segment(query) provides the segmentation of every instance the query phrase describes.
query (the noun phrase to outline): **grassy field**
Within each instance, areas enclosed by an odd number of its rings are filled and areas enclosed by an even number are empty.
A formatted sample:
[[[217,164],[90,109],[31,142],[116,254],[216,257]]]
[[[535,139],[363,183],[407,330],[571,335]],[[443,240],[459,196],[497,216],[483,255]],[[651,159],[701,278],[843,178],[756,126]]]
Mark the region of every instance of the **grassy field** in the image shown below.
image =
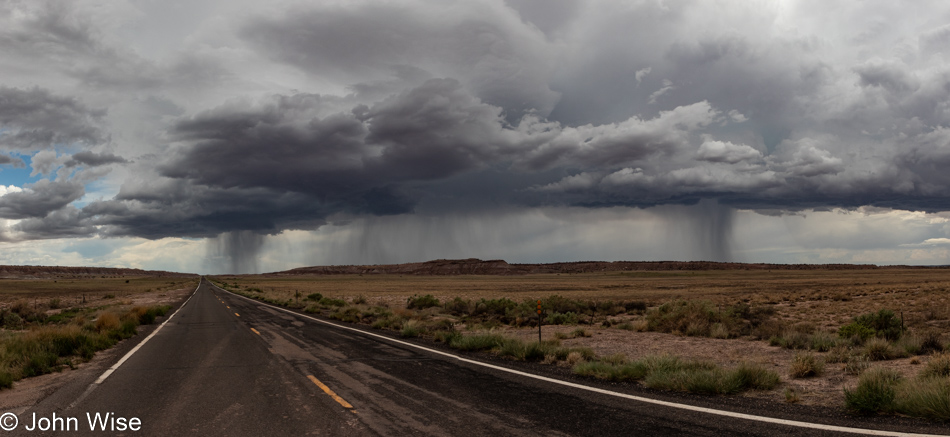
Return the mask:
[[[588,274],[505,276],[406,276],[384,275],[270,276],[263,275],[223,276],[215,279],[247,289],[260,289],[277,299],[293,299],[296,291],[303,295],[318,293],[328,297],[351,300],[361,296],[369,301],[392,305],[404,302],[411,296],[430,294],[443,300],[447,298],[480,299],[508,298],[518,302],[558,295],[568,298],[598,301],[642,301],[652,306],[676,299],[705,300],[715,305],[732,305],[742,302],[752,305],[769,305],[775,308],[779,318],[795,323],[808,322],[820,328],[836,328],[857,315],[886,308],[903,314],[908,326],[929,326],[950,331],[950,269],[881,269],[875,270],[733,271],[651,272],[607,272]]]
[[[197,284],[197,278],[122,277],[98,278],[7,279],[0,279],[0,305],[21,299],[37,299],[46,300],[56,298],[66,301],[77,299],[81,301],[83,294],[89,299],[100,298],[107,295],[120,296],[128,296],[141,293],[158,292],[181,288],[189,284]]]

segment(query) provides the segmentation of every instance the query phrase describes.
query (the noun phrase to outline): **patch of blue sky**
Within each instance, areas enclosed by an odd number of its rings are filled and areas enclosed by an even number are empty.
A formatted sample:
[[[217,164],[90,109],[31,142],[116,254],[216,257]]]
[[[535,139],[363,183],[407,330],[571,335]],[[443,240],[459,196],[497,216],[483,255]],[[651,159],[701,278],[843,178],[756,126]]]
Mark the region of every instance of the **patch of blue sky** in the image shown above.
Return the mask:
[[[112,253],[117,249],[133,244],[123,239],[112,239],[106,240],[95,238],[83,240],[72,243],[62,249],[63,252],[68,253],[73,252],[77,253],[83,257],[91,259],[100,258],[108,255]]]
[[[32,171],[31,164],[33,156],[27,155],[22,155],[12,154],[13,157],[18,157],[26,163],[26,166],[18,168],[11,165],[0,165],[0,185],[14,185],[18,187],[22,187],[27,184],[35,182],[42,178],[42,175],[29,176]]]
[[[95,201],[112,198],[117,194],[116,187],[103,180],[96,180],[85,185],[85,194],[80,198],[74,201],[72,205],[78,208],[82,208],[88,204]]]

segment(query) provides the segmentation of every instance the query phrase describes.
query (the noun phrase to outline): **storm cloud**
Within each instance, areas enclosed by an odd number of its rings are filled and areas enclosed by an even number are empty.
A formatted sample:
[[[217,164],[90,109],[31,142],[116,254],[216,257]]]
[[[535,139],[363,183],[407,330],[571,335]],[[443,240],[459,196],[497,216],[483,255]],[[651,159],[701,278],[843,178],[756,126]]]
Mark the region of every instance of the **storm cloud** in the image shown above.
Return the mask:
[[[950,29],[938,18],[950,8],[936,1],[898,7],[888,2],[844,2],[832,12],[807,2],[642,2],[489,0],[457,3],[407,0],[384,3],[361,1],[336,4],[291,1],[274,8],[240,2],[216,4],[197,2],[183,15],[154,5],[118,3],[103,9],[76,2],[3,3],[0,9],[0,69],[0,166],[31,166],[30,180],[0,180],[0,186],[16,186],[0,194],[0,218],[11,220],[5,238],[23,240],[87,236],[159,239],[169,237],[209,238],[209,256],[262,249],[267,236],[389,217],[490,216],[492,211],[667,207],[661,219],[683,224],[681,233],[693,235],[697,257],[731,261],[737,210],[757,211],[766,216],[802,215],[815,210],[878,208],[939,214],[950,209],[950,64]],[[234,258],[219,262],[219,269],[257,270],[252,259]]]
[[[105,110],[89,108],[73,98],[55,95],[48,91],[37,87],[30,89],[19,89],[0,86],[0,147],[15,150],[29,151],[45,149],[58,144],[71,144],[94,145],[104,141],[105,135],[97,126],[101,119],[105,114]]]

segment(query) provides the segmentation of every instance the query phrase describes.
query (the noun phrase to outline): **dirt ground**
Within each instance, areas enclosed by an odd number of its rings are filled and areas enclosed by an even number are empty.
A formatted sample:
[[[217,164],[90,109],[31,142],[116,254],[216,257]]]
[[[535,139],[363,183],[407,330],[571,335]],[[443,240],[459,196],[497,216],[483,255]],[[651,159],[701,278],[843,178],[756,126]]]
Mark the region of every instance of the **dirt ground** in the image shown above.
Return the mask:
[[[841,363],[826,364],[822,376],[807,378],[790,378],[789,368],[796,351],[774,346],[769,346],[767,342],[747,339],[719,339],[681,336],[654,332],[634,332],[614,328],[581,327],[592,336],[562,339],[562,345],[572,347],[590,347],[599,357],[621,353],[633,361],[646,355],[669,354],[683,358],[713,362],[723,367],[732,367],[745,362],[765,365],[780,375],[782,382],[777,388],[766,392],[747,391],[743,396],[764,397],[782,402],[786,402],[785,389],[793,389],[799,396],[797,403],[842,408],[844,404],[843,389],[857,385],[858,377],[846,374]],[[913,358],[874,362],[873,365],[895,369],[909,376],[915,375],[928,356],[917,357],[919,364],[911,364]],[[537,340],[537,328],[495,328],[498,332],[528,341]],[[542,326],[542,339],[547,340],[555,338],[555,333],[559,332],[568,336],[580,327],[575,326]],[[814,353],[819,357],[826,354]]]

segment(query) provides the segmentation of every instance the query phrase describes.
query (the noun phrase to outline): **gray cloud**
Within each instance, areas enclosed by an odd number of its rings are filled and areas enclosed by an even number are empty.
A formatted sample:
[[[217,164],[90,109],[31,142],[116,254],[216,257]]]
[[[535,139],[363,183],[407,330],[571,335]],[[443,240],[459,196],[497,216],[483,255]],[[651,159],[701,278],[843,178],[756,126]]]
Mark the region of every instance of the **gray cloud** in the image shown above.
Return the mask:
[[[36,87],[25,90],[0,86],[0,147],[16,150],[37,150],[62,144],[96,145],[106,140],[106,136],[97,125],[106,112],[100,109],[90,109],[75,99],[68,97],[57,96],[46,90]]]
[[[12,219],[41,218],[53,212],[61,209],[83,196],[85,192],[83,185],[75,182],[62,182],[43,179],[27,187],[23,191],[7,193],[0,197],[0,218]]]
[[[0,4],[0,147],[30,157],[33,175],[48,178],[23,191],[0,196],[0,217],[23,220],[11,231],[23,239],[81,235],[215,237],[214,257],[238,248],[260,248],[254,237],[290,229],[314,229],[336,220],[407,214],[460,214],[516,208],[575,206],[584,208],[695,205],[669,215],[697,238],[704,257],[729,260],[733,207],[779,214],[809,209],[868,206],[937,212],[950,209],[949,144],[950,65],[944,59],[950,30],[936,18],[949,10],[939,2],[897,7],[886,2],[842,3],[839,10],[819,16],[813,3],[742,5],[699,2],[602,2],[517,0],[451,3],[408,0],[392,2],[296,3],[274,7],[227,3],[211,8],[197,1],[184,22],[172,10],[152,15],[151,5],[90,9],[80,3],[38,2]],[[108,181],[95,201],[74,205],[92,181]],[[234,270],[256,270],[253,264],[231,257],[222,265]],[[0,165],[22,165],[16,154],[0,154]]]
[[[88,151],[83,151],[72,155],[68,161],[66,161],[64,165],[68,167],[83,165],[91,167],[106,165],[116,163],[128,163],[129,161],[119,156],[109,153],[104,153],[98,154]]]
[[[272,18],[260,18],[249,21],[242,31],[243,37],[274,59],[296,66],[312,74],[356,82],[375,80],[388,74],[393,67],[407,65],[426,71],[437,77],[450,77],[461,81],[485,102],[502,107],[515,121],[528,111],[535,110],[547,115],[557,101],[559,94],[551,90],[546,79],[552,76],[555,66],[555,52],[542,33],[525,25],[515,12],[497,3],[448,5],[438,1],[413,1],[387,4],[371,3],[298,7]]]
[[[72,205],[51,211],[48,215],[38,217],[34,216],[22,220],[12,227],[19,237],[23,239],[41,239],[87,237],[96,234],[96,228],[82,219],[83,213]]]
[[[9,165],[14,167],[19,168],[25,167],[25,163],[22,159],[8,155],[0,154],[0,165]]]

